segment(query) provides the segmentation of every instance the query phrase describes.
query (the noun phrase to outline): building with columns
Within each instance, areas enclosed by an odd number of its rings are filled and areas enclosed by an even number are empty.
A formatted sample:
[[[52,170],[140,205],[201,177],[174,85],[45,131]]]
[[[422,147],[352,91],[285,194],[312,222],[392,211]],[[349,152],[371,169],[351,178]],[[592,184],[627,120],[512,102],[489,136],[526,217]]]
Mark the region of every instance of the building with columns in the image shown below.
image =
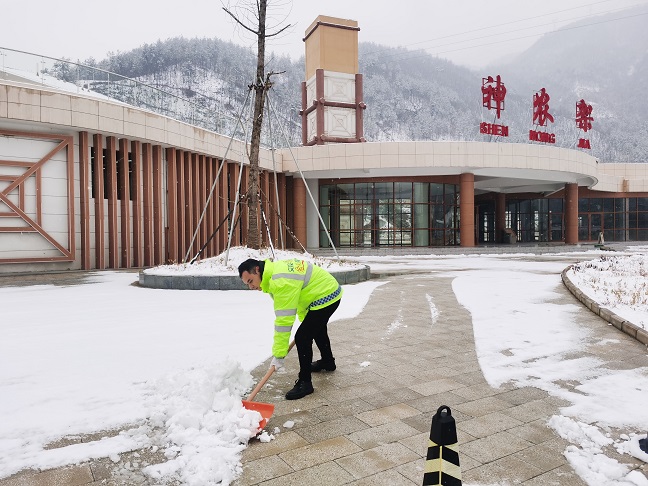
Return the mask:
[[[312,194],[316,194],[317,205],[300,202],[295,208],[306,207],[305,238],[310,249],[331,245],[319,221],[318,210],[329,229],[334,245],[342,247],[419,247],[457,245],[470,247],[482,244],[561,242],[568,244],[597,241],[602,232],[606,241],[648,240],[648,172],[645,164],[599,164],[595,158],[582,151],[565,149],[539,143],[517,144],[501,142],[438,142],[430,141],[365,143],[361,121],[366,107],[363,101],[362,76],[358,71],[358,25],[355,21],[319,16],[305,32],[306,80],[302,85],[302,147],[294,149],[295,159],[284,157],[284,172],[289,175],[303,174]]]
[[[302,87],[302,145],[275,151],[261,149],[260,197],[268,231],[262,221],[263,244],[315,250],[333,245],[340,248],[377,248],[455,246],[471,247],[488,244],[596,242],[602,232],[606,241],[648,241],[648,165],[601,163],[582,151],[531,143],[422,141],[410,142],[366,142],[363,132],[364,111],[362,76],[358,71],[358,25],[355,21],[319,16],[305,32],[306,70]],[[233,225],[231,245],[246,242],[247,210],[237,202],[246,191],[248,168],[245,143],[185,122],[80,90],[73,92],[45,85],[7,72],[0,72],[0,273],[40,271],[142,267],[189,260],[200,252],[202,259],[225,251]]]

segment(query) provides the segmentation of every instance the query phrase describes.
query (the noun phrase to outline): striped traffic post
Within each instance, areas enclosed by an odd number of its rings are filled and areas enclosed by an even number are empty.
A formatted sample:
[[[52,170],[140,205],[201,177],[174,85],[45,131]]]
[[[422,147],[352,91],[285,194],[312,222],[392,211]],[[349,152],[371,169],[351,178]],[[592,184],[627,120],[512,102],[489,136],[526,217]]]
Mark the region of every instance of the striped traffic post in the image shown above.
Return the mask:
[[[441,406],[433,417],[430,434],[424,475],[423,486],[439,485],[448,486],[461,486],[462,482],[457,443],[457,435],[455,421],[448,406]]]

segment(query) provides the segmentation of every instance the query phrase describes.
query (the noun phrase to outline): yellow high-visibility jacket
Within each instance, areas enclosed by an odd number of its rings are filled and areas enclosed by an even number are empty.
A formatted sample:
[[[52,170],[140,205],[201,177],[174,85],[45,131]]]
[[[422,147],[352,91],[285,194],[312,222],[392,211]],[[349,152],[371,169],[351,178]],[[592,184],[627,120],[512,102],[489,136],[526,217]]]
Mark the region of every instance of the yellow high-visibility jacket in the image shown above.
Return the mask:
[[[273,356],[280,358],[286,357],[292,328],[296,315],[301,323],[310,309],[315,310],[323,308],[341,299],[342,289],[335,278],[325,270],[320,267],[309,262],[297,259],[292,259],[273,262],[266,259],[260,286],[263,292],[270,294],[274,301],[275,321],[275,328],[272,352]]]

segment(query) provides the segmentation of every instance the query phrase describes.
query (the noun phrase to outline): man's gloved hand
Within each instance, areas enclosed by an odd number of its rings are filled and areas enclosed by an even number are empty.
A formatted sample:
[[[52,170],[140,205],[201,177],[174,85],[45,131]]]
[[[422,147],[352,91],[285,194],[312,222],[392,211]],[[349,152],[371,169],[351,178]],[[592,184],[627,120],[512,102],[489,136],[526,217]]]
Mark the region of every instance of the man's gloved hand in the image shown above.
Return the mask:
[[[271,362],[271,366],[275,366],[275,371],[279,371],[283,369],[284,369],[284,362],[285,358],[281,358],[273,357],[272,361]]]

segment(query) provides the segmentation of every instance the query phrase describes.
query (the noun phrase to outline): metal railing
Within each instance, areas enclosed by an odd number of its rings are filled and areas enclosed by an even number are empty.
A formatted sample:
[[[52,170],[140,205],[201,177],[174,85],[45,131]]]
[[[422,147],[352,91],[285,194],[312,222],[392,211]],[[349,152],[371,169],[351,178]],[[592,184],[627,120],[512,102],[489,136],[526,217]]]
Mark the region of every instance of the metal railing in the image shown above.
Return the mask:
[[[192,92],[191,99],[171,93],[151,85],[93,66],[18,50],[0,47],[0,79],[31,84],[35,84],[91,96],[97,96],[121,102],[212,131],[223,134],[235,133],[236,118],[222,112],[218,98]]]

